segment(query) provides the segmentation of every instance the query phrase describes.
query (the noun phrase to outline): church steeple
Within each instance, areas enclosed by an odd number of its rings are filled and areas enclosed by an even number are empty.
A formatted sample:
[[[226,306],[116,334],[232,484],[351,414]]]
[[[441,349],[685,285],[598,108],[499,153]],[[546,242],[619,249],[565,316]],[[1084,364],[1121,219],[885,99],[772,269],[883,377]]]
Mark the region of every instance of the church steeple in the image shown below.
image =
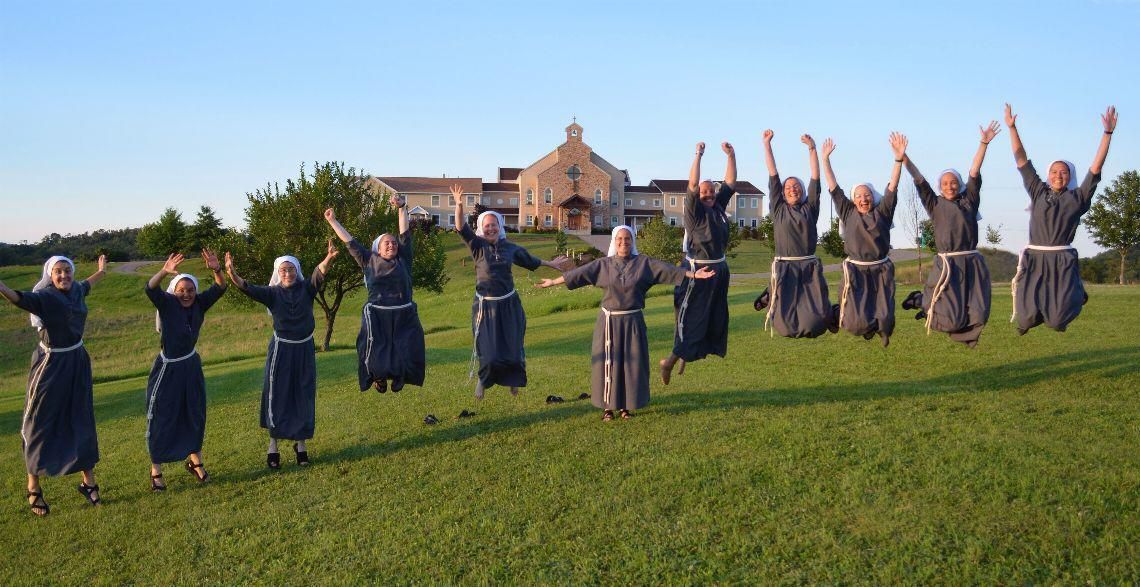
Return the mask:
[[[583,127],[576,123],[576,116],[572,118],[572,123],[565,128],[566,134],[566,142],[582,142],[582,137]]]

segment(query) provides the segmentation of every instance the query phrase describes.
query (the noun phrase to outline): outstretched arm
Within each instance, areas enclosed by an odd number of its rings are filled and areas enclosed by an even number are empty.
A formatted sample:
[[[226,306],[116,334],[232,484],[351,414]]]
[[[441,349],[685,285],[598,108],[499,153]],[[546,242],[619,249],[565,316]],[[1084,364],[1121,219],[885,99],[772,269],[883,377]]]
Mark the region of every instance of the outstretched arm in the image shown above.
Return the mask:
[[[157,273],[148,280],[147,285],[147,289],[158,289],[163,278],[168,275],[173,275],[178,273],[178,265],[184,261],[184,256],[179,253],[169,255],[167,260]]]
[[[830,157],[835,149],[835,144],[831,138],[827,138],[822,145],[823,165],[824,173],[828,186],[828,191],[834,191],[838,186],[830,161]]]
[[[697,192],[700,181],[700,169],[701,159],[703,156],[705,148],[705,144],[699,141],[696,145],[696,150],[693,162],[691,166],[688,185],[688,192]]]
[[[224,256],[226,271],[231,281],[241,290],[245,291],[247,287],[247,282],[240,276],[236,272],[234,267],[233,258],[230,252],[227,251]]]
[[[1100,143],[1092,165],[1090,167],[1089,171],[1094,174],[1100,173],[1107,156],[1113,132],[1117,123],[1117,114],[1114,106],[1109,106],[1102,118],[1104,129]]]
[[[722,149],[725,153],[727,157],[727,161],[724,184],[734,190],[737,177],[737,165],[734,148],[729,142],[722,142]]]
[[[10,302],[14,304],[18,302],[21,297],[18,291],[13,290],[0,281],[0,295],[1,295]]]
[[[105,277],[107,260],[106,259],[106,255],[100,255],[98,259],[98,270],[87,278],[87,281],[90,286],[94,286]]]
[[[820,172],[818,155],[814,139],[808,134],[801,135],[801,142],[805,144],[808,148],[809,162],[811,174],[811,179],[818,181],[820,177]]]
[[[455,225],[454,227],[458,232],[459,228],[467,223],[463,215],[464,209],[462,198],[463,189],[461,184],[453,184],[450,188],[451,195],[454,201],[454,207]]]
[[[208,269],[211,270],[215,283],[225,291],[228,285],[221,272],[221,266],[215,253],[208,249],[203,249],[201,252],[202,257]]]
[[[352,236],[336,218],[334,210],[330,207],[324,211],[324,218],[332,228],[334,232],[343,242],[347,243],[354,239]]]
[[[894,164],[892,170],[891,178],[886,189],[890,191],[896,191],[901,174],[902,166],[905,159],[905,152],[908,142],[906,136],[897,132],[892,132],[889,139],[894,155]]]
[[[974,157],[969,173],[969,177],[978,177],[989,144],[1000,131],[1000,125],[995,121],[991,121],[990,125],[984,128],[980,126],[979,128],[981,136],[980,143]]]
[[[769,176],[772,177],[778,175],[777,167],[775,162],[774,155],[771,144],[774,134],[771,129],[768,129],[763,132],[763,140],[765,152],[765,160]]]
[[[536,287],[542,288],[546,288],[558,285],[561,285],[565,283],[565,279],[563,275],[553,279],[547,278],[543,278],[540,282],[536,283]]]
[[[1012,109],[1010,103],[1005,103],[1005,122],[1010,132],[1010,138],[1016,164],[1018,168],[1022,167],[1029,161],[1024,147],[1016,127],[1016,120],[1017,116],[1012,113]]]

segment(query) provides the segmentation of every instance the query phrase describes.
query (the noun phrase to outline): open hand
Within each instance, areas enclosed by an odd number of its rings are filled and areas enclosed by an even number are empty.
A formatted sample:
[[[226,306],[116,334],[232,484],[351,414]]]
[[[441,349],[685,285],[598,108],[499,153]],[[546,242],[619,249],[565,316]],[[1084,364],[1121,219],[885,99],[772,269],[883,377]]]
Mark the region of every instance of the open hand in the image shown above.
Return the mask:
[[[554,285],[554,279],[544,278],[539,282],[534,285],[539,288],[546,288],[550,287]]]
[[[814,139],[808,134],[803,134],[800,139],[802,143],[806,145],[810,150],[816,150],[816,145]]]
[[[184,255],[178,253],[174,253],[169,255],[163,267],[163,271],[168,274],[178,274],[178,267],[184,260]]]
[[[822,153],[824,158],[828,158],[835,149],[836,145],[830,137],[823,142],[822,147]]]
[[[1113,132],[1117,123],[1117,113],[1114,106],[1109,106],[1106,110],[1105,114],[1101,116],[1104,127],[1104,131],[1107,133]]]
[[[208,269],[214,272],[220,271],[220,265],[216,254],[208,249],[202,249],[201,255]]]
[[[694,273],[694,277],[697,279],[707,279],[715,276],[716,272],[707,266],[703,266]]]
[[[1014,128],[1016,123],[1017,116],[1012,113],[1012,108],[1010,104],[1006,102],[1005,107],[1005,112],[1004,116],[1005,120],[1005,124],[1010,128]]]
[[[995,121],[991,121],[988,127],[984,127],[978,126],[981,134],[981,142],[988,144],[996,135],[1000,133],[1000,125]]]
[[[896,160],[904,159],[904,157],[908,141],[906,136],[897,132],[891,132],[889,140]]]
[[[107,264],[107,259],[105,254],[101,254],[98,259],[98,271],[105,272]]]
[[[326,259],[330,259],[334,258],[339,254],[339,250],[335,245],[333,240],[331,238],[326,242],[328,243],[327,254]]]
[[[230,252],[228,250],[224,255],[225,268],[228,272],[232,273],[234,267],[233,258]]]

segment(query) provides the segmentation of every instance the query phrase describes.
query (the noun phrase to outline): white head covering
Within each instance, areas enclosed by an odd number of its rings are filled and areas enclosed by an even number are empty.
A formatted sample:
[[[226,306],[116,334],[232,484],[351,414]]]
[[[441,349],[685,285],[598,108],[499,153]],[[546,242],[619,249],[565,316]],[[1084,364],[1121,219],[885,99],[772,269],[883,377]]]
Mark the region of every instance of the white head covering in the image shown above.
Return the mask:
[[[632,228],[627,225],[618,225],[611,230],[611,239],[608,250],[607,256],[611,257],[616,256],[617,253],[615,240],[619,230],[627,230],[631,237],[631,244],[630,257],[635,256],[639,254],[636,245],[636,233]]]
[[[875,189],[874,185],[870,182],[860,182],[851,187],[850,197],[853,202],[855,194],[858,187],[865,186],[871,191],[873,203],[872,209],[879,204],[883,197],[883,195]],[[845,224],[841,218],[839,224],[841,238],[845,236]],[[893,229],[893,222],[891,227]]]
[[[960,173],[956,169],[948,168],[941,171],[937,176],[939,197],[941,197],[941,181],[943,176],[947,174],[952,174],[957,178],[959,185],[958,194],[961,195],[966,191],[966,185]],[[976,212],[976,220],[978,221],[982,220],[982,215],[979,209]]]
[[[45,289],[52,285],[51,276],[51,271],[55,264],[62,261],[67,263],[71,267],[73,275],[73,283],[75,267],[73,262],[68,257],[56,255],[51,257],[44,263],[41,278],[32,288],[33,292]],[[42,329],[43,325],[42,321],[39,316],[31,313],[30,318],[31,325],[38,330]]]
[[[497,219],[499,226],[499,235],[498,240],[506,240],[506,230],[505,221],[502,215],[495,211],[489,210],[480,214],[477,218],[475,232],[476,235],[482,237],[484,236],[482,227],[484,218],[489,215],[493,215]]]
[[[1051,162],[1049,167],[1046,171],[1048,172],[1055,163],[1059,162],[1063,163],[1068,167],[1070,174],[1069,181],[1066,187],[1069,190],[1076,190],[1078,186],[1077,176],[1074,164],[1067,160],[1056,160]]]
[[[796,181],[799,185],[801,192],[800,203],[807,202],[808,196],[804,182],[799,178],[795,176],[791,176],[786,179],[792,179]]]
[[[396,241],[397,245],[397,251],[399,246],[399,240],[395,236],[390,233],[384,233],[374,239],[372,243],[372,247],[371,249],[374,254],[379,254],[379,245],[382,239],[386,236],[392,237]]]
[[[295,267],[298,280],[303,280],[304,276],[302,272],[301,264],[296,257],[289,255],[285,255],[275,259],[272,274],[269,282],[269,286],[277,286],[280,282],[278,271],[283,262],[290,262]]]
[[[197,293],[198,287],[198,280],[193,275],[182,273],[175,276],[169,283],[166,289],[167,293],[173,294],[178,283],[184,279],[189,279],[193,284]],[[162,333],[161,322],[159,312],[156,310],[155,324],[156,332]]]

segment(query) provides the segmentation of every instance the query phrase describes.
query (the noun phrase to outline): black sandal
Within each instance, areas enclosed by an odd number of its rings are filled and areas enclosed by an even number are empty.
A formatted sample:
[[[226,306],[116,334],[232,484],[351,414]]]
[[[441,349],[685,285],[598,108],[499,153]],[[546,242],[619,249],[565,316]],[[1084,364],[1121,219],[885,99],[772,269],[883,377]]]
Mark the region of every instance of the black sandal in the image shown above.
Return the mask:
[[[916,310],[920,308],[918,298],[922,295],[922,291],[916,290],[909,293],[900,306],[905,310]]]
[[[426,425],[434,425],[439,423],[439,420],[432,414],[427,414],[422,422]]]
[[[562,397],[553,395],[551,395],[546,398],[545,403],[549,404],[561,403],[565,401]]]
[[[78,492],[85,497],[92,506],[96,506],[100,505],[100,496],[96,495],[99,490],[98,484],[88,486],[85,482],[81,482],[77,487]]]
[[[607,409],[603,411],[602,422],[611,422],[614,418],[614,414],[612,410]]]
[[[206,483],[209,479],[209,474],[204,468],[204,464],[202,463],[195,464],[190,460],[185,461],[185,468],[201,483]]]
[[[27,491],[26,498],[35,498],[29,505],[31,510],[34,515],[42,517],[48,515],[50,512],[50,507],[44,499],[43,496],[42,490],[35,491]]]
[[[392,392],[397,393],[401,391],[404,387],[404,382],[403,378],[392,378],[391,388]]]
[[[296,444],[294,444],[293,447],[296,457],[297,465],[302,466],[306,466],[311,465],[306,451],[299,451]]]
[[[633,416],[632,412],[629,411],[625,409],[621,409],[619,414],[621,419],[626,420],[630,420]]]
[[[267,464],[268,468],[273,469],[281,469],[280,456],[279,452],[273,452],[271,453],[267,453]]]
[[[577,398],[579,400],[588,399],[592,398],[590,394],[586,392],[581,392]]]
[[[767,308],[770,302],[770,291],[766,288],[754,301],[753,306],[756,311],[761,311]]]
[[[159,480],[163,479],[163,475],[161,473],[156,475],[151,475],[152,482],[151,491],[156,492],[166,491],[167,488],[164,482],[160,485]]]
[[[374,381],[373,385],[378,393],[385,393],[387,390],[387,380],[382,379]]]

